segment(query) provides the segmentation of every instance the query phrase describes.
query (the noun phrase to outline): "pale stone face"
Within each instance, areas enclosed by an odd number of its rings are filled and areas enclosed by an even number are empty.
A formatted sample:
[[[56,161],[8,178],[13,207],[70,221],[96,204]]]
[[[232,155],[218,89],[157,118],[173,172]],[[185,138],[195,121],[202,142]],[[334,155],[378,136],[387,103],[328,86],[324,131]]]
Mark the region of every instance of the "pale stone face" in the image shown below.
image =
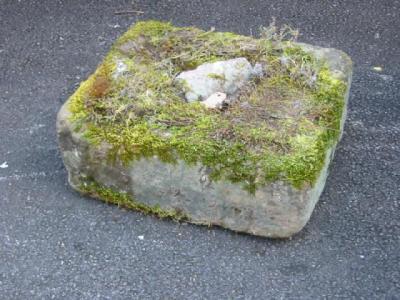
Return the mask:
[[[261,76],[263,71],[261,65],[257,64],[253,67],[246,58],[241,57],[233,59],[211,63],[206,63],[199,66],[196,69],[182,72],[177,76],[176,80],[180,81],[184,81],[187,90],[185,97],[188,102],[199,101],[205,100],[213,94],[218,92],[227,94],[229,96],[233,95],[239,91],[253,76]]]

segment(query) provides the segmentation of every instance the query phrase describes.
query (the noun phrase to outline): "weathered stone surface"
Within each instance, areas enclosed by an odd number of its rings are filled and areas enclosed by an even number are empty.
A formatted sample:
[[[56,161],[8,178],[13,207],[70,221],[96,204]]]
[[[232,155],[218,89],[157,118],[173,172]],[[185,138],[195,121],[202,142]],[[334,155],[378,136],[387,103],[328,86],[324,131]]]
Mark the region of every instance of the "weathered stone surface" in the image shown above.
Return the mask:
[[[150,207],[157,207],[166,211],[178,211],[184,214],[192,224],[219,225],[237,231],[268,237],[289,237],[302,229],[309,219],[323,189],[328,173],[328,166],[333,157],[336,144],[326,151],[324,165],[315,184],[296,188],[290,182],[278,181],[269,183],[259,188],[252,194],[243,189],[241,185],[222,180],[212,181],[209,177],[209,169],[201,164],[189,165],[180,159],[176,164],[162,162],[157,156],[136,160],[127,166],[119,162],[111,163],[105,158],[110,145],[102,144],[94,146],[88,142],[81,131],[74,131],[68,100],[59,111],[57,122],[57,130],[61,152],[67,170],[71,186],[80,192],[85,192],[84,186],[89,182],[93,181],[122,193],[126,193],[138,202]],[[334,76],[339,79],[347,81],[347,91],[345,97],[345,105],[340,128],[342,132],[345,117],[352,70],[351,60],[341,51],[299,44],[304,49],[325,60]],[[199,83],[207,85],[206,89],[199,88],[194,90],[198,96],[205,99],[218,90],[223,85],[214,86],[215,82],[208,84],[203,76]],[[253,68],[241,59],[240,60],[247,71],[227,78],[243,79],[251,75]],[[236,92],[229,82],[222,90],[231,93]],[[205,74],[210,72],[210,65],[201,72]],[[211,72],[218,70],[214,65]]]
[[[185,71],[178,75],[176,79],[178,81],[183,81],[186,88],[185,98],[189,102],[205,100],[213,94],[220,92],[225,93],[229,95],[233,95],[248,82],[252,76],[261,76],[263,71],[260,64],[256,64],[253,68],[246,58],[241,57],[239,58],[231,59],[224,61],[219,61],[211,63],[206,63],[199,66],[193,70]]]

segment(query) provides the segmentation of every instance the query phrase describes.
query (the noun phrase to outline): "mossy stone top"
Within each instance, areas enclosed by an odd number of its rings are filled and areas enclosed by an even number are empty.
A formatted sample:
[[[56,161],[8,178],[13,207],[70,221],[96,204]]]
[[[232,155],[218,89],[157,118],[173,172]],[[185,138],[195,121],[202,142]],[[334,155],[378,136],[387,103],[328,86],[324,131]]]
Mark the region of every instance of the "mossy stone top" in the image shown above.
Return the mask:
[[[117,160],[129,164],[143,157],[156,156],[164,162],[173,163],[180,159],[189,164],[199,163],[208,168],[211,180],[226,180],[239,183],[250,193],[271,181],[286,181],[299,188],[305,185],[313,185],[323,166],[326,152],[338,139],[347,83],[332,74],[324,62],[315,58],[296,43],[265,37],[258,39],[227,33],[204,31],[194,28],[177,28],[168,23],[150,21],[137,23],[118,40],[94,74],[89,77],[69,99],[69,107],[76,130],[83,132],[86,139],[93,145],[107,144],[109,162]],[[243,57],[253,65],[257,63],[263,66],[266,76],[255,78],[242,90],[233,104],[224,109],[209,109],[199,102],[187,103],[184,99],[185,87],[174,80],[182,71],[191,70],[204,63]]]

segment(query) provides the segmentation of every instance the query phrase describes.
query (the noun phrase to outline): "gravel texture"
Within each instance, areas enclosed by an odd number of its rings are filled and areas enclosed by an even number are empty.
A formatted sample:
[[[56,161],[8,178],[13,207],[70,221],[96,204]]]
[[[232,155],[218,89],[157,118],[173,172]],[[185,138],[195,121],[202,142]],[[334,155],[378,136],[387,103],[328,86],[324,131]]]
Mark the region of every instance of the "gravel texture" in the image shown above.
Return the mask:
[[[134,8],[145,12],[139,15],[115,15],[114,11],[132,9],[132,1],[0,1],[0,201],[0,299],[125,299],[129,298],[220,299],[226,298],[255,299],[289,298],[294,299],[329,298],[400,299],[400,214],[400,56],[399,52],[400,2],[395,0],[271,1],[228,0],[222,1],[134,1]],[[255,33],[258,27],[269,22],[273,15],[280,24],[287,23],[302,29],[301,41],[326,47],[335,47],[348,53],[355,63],[348,118],[343,138],[337,150],[325,190],[307,227],[291,240],[277,241],[237,234],[218,228],[209,229],[166,221],[123,210],[80,196],[68,187],[64,168],[57,147],[55,129],[56,112],[81,80],[92,73],[115,38],[125,31],[129,25],[139,19],[171,20],[175,25],[193,25],[206,29],[227,30],[245,34]]]

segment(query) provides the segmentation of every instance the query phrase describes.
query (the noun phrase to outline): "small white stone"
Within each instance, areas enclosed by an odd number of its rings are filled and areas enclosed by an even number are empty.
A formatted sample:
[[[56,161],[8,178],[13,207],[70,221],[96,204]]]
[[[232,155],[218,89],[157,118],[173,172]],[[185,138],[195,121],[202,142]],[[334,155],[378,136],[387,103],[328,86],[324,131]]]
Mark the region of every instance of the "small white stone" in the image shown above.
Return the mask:
[[[377,72],[382,72],[383,70],[383,68],[379,66],[375,66],[374,65],[373,70]]]
[[[0,168],[4,169],[7,168],[8,168],[8,166],[7,162],[3,162],[0,166]]]
[[[144,236],[143,235],[139,235],[138,238],[140,240],[144,240]]]
[[[116,68],[113,75],[114,79],[118,78],[120,76],[125,72],[127,71],[127,66],[123,61],[119,60],[116,63]]]
[[[213,94],[205,100],[200,102],[208,108],[222,108],[223,104],[224,104],[227,97],[226,93],[218,92]]]

